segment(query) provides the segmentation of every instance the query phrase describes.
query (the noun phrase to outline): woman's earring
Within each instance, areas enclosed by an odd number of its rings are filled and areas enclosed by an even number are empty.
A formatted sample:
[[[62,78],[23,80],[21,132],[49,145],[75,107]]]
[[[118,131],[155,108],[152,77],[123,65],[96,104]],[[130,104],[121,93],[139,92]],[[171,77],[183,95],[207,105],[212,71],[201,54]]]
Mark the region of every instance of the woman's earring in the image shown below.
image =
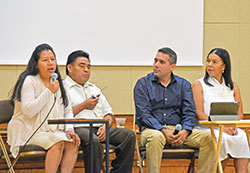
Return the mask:
[[[224,73],[224,70],[222,70],[222,73]]]

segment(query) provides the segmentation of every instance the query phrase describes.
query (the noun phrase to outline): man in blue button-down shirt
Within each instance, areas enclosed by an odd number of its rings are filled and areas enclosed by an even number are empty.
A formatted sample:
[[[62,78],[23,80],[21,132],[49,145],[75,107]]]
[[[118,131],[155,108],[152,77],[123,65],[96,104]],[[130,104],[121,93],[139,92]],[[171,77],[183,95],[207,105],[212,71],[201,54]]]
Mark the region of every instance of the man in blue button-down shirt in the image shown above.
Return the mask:
[[[168,143],[175,145],[185,144],[192,147],[199,147],[200,151],[197,169],[197,172],[212,172],[213,168],[214,154],[215,154],[212,139],[209,131],[198,130],[193,128],[196,122],[196,114],[191,85],[187,80],[173,74],[173,71],[176,66],[177,57],[175,52],[169,48],[160,48],[158,51],[153,63],[153,72],[138,80],[134,89],[134,96],[136,111],[136,121],[142,131],[141,138],[141,143],[146,146],[147,161],[149,173],[156,173],[160,172],[160,168],[162,153],[165,144]],[[182,124],[182,130],[176,135],[173,134],[176,124]]]

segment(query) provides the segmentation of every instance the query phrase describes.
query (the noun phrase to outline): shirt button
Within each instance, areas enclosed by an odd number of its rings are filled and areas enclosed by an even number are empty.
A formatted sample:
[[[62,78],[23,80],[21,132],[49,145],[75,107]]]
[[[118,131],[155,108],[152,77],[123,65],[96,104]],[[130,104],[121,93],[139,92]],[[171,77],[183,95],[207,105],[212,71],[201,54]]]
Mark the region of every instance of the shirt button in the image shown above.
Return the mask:
[[[169,99],[165,98],[165,102],[166,101]]]
[[[164,115],[165,116],[166,116],[165,112]]]

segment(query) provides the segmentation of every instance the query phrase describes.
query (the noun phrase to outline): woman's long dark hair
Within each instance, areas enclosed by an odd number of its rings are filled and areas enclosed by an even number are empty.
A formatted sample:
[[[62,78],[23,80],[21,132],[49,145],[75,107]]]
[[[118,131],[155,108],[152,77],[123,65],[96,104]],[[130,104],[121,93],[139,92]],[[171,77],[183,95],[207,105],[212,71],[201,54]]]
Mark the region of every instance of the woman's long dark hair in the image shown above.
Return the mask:
[[[45,50],[49,50],[53,52],[54,56],[56,57],[55,53],[52,47],[49,45],[45,43],[46,44],[41,44],[37,46],[33,52],[29,61],[27,67],[25,71],[21,73],[15,85],[11,98],[12,103],[14,104],[14,100],[22,101],[21,100],[21,90],[25,79],[28,75],[32,75],[34,76],[38,74],[39,70],[37,67],[38,61],[40,57],[41,52]],[[56,63],[56,68],[55,73],[59,74],[57,79],[59,82],[61,92],[64,106],[66,107],[68,105],[68,101],[65,89],[64,89],[60,73],[58,69],[58,65]]]
[[[227,50],[220,48],[215,48],[211,50],[208,54],[207,59],[208,59],[210,54],[215,54],[219,56],[225,65],[225,69],[223,74],[222,72],[222,76],[224,77],[225,81],[225,85],[231,89],[232,91],[234,87],[231,75],[231,67],[230,56],[228,52],[227,51]],[[209,75],[206,70],[205,78],[204,76],[204,81],[207,85],[212,86],[214,86],[208,82]]]

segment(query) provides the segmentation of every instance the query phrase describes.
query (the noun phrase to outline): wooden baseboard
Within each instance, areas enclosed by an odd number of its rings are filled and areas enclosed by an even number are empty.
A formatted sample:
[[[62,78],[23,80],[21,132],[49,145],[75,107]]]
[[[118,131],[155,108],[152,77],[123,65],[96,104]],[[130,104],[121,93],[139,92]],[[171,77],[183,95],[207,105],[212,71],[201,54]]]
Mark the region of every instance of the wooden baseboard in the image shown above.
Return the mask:
[[[250,119],[250,114],[244,114],[244,119]]]

